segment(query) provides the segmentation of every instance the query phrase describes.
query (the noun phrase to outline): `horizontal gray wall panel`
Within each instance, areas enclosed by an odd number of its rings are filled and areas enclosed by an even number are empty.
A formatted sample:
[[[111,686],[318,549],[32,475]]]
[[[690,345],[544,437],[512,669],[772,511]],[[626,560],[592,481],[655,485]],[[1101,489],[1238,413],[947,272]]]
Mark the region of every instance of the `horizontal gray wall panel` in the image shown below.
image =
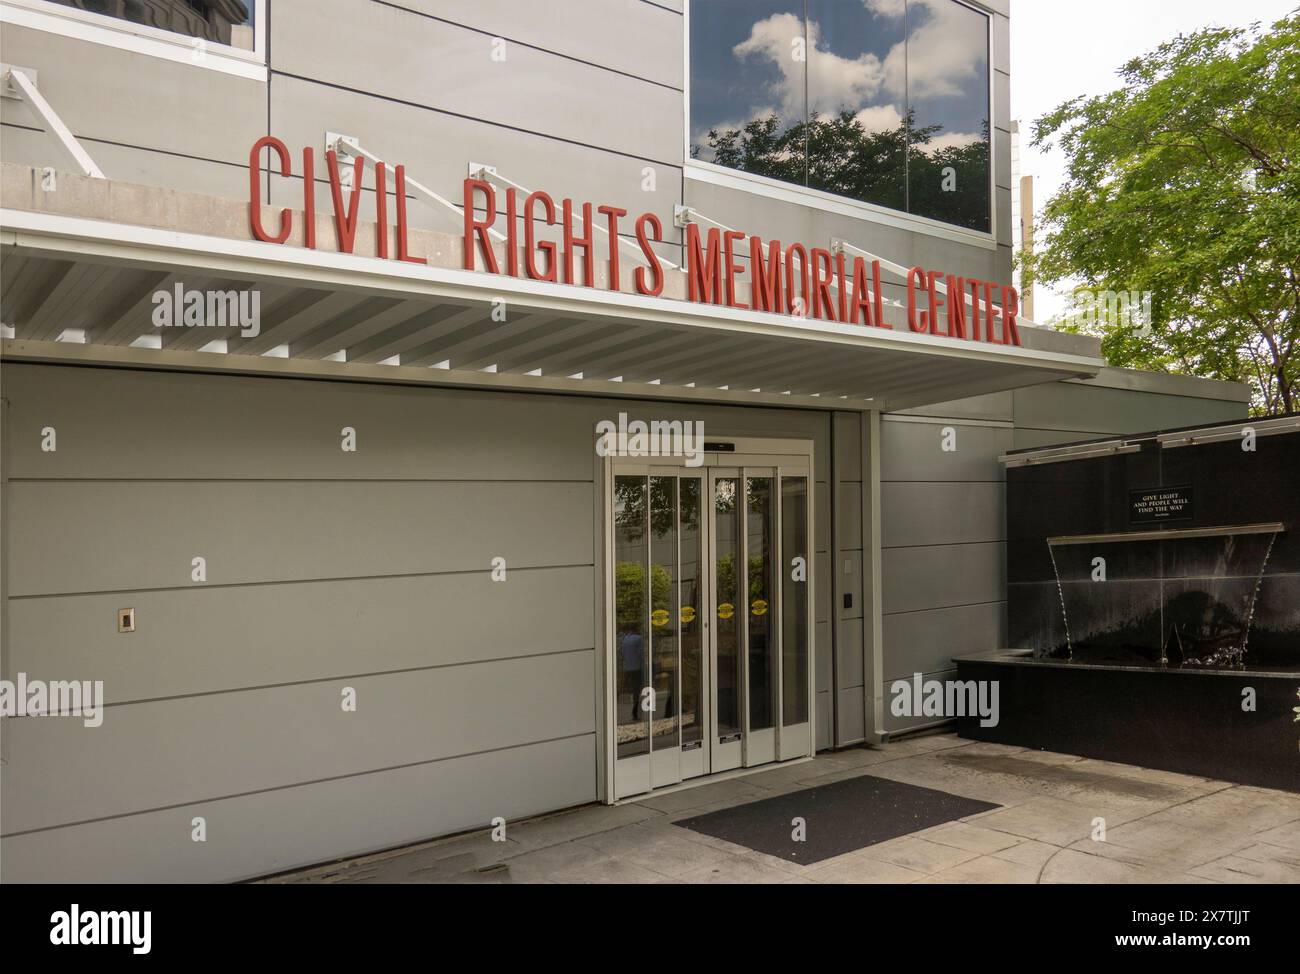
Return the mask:
[[[1132,433],[1242,419],[1245,412],[1244,403],[1185,396],[1175,396],[1061,382],[1015,390],[1015,414],[1017,426],[1073,431],[1082,430],[1102,430],[1108,433]]]
[[[1006,610],[1004,601],[981,605],[972,605],[887,615],[883,620],[884,659],[883,670],[887,682],[919,672],[924,673],[953,668],[952,657],[1003,648],[1006,641]]]
[[[975,246],[943,236],[922,231],[916,231],[911,234],[913,241],[913,257],[905,266],[921,266],[928,270],[941,270],[947,273],[1002,283],[1009,283],[1009,274],[1003,272],[1000,256],[996,248]],[[884,257],[899,262],[890,253],[882,253]],[[906,281],[900,278],[900,284]]]
[[[217,162],[177,155],[152,149],[121,145],[83,137],[81,145],[109,179],[138,185],[162,187],[230,199],[244,200],[248,199],[249,185],[246,163]],[[7,125],[0,131],[4,144],[4,162],[41,168],[52,165],[61,170],[66,169],[62,152],[51,134]]]
[[[888,613],[1002,601],[1005,597],[1005,543],[989,543],[886,549],[882,553],[883,591],[883,612]]]
[[[684,104],[681,92],[519,44],[506,44],[503,58],[494,59],[494,37],[383,4],[358,5],[356,0],[315,0],[278,6],[272,20],[273,69],[380,96],[451,111],[461,115],[582,142],[661,161],[680,159]],[[618,124],[632,105],[636,106],[636,124]],[[677,150],[665,159],[668,148]]]
[[[965,420],[1011,421],[1013,417],[1013,393],[1007,391],[898,411],[895,415],[923,416]]]
[[[265,133],[266,83],[198,67],[187,60],[178,62],[136,54],[107,45],[76,40],[52,33],[7,25],[4,29],[4,60],[37,70],[40,93],[56,110],[74,136],[109,141],[135,147],[154,149],[211,160],[246,164],[251,144]],[[0,104],[0,120],[44,129],[33,109],[22,100],[4,99]],[[67,158],[49,135],[51,158],[45,164],[67,171]]]
[[[595,424],[626,412],[631,419],[702,421],[706,437],[759,436],[813,440],[816,480],[828,479],[829,417],[823,412],[683,403],[659,403],[558,395],[534,395],[307,380],[4,364],[3,387],[10,404],[10,478],[265,479],[592,480],[595,468]],[[357,430],[357,453],[343,453],[339,431],[346,425]],[[41,430],[48,425],[58,430],[58,452],[41,451]],[[824,508],[816,513],[817,522],[829,520]]]
[[[593,477],[597,404],[565,397],[522,397],[465,390],[421,389],[351,383],[19,365],[4,365],[4,393],[11,403],[9,473],[11,478],[256,479],[321,478],[575,480]],[[41,451],[41,430],[48,425],[58,431],[57,452]],[[341,429],[356,429],[356,453],[341,450]]]
[[[581,736],[412,766],[14,836],[4,839],[0,879],[7,883],[162,883],[239,881],[300,866],[420,841],[434,836],[487,826],[495,815],[511,820],[595,800],[595,736]],[[191,841],[195,816],[206,819],[207,841]]]
[[[1000,483],[887,482],[881,485],[883,547],[895,547],[996,541],[1005,540],[1005,485]]]
[[[910,422],[884,419],[881,424],[881,481],[935,481],[1000,482],[1006,477],[997,457],[1012,448],[1013,431],[1007,427],[963,425],[955,421],[951,423]],[[956,432],[956,449],[950,452],[942,450],[944,426],[952,426]]]
[[[505,582],[493,582],[488,572],[268,585],[204,587],[128,593],[11,599],[7,678],[24,671],[30,679],[104,680],[105,699],[111,703],[541,654],[590,647],[594,629],[591,567],[507,571]],[[128,607],[136,609],[136,632],[117,633],[117,610]]]
[[[7,720],[8,754],[3,773],[3,823],[6,834],[222,798],[262,790],[594,732],[593,653],[576,652],[397,674],[390,674],[109,707],[100,727],[84,727],[81,718],[24,717]],[[357,711],[344,713],[340,704],[344,685],[356,689]]]
[[[1015,449],[1030,449],[1047,446],[1051,446],[1091,439],[1100,439],[1109,437],[1115,434],[1098,431],[1078,431],[1042,430],[1017,426],[1013,442]]]
[[[23,482],[10,484],[10,596],[106,591],[454,571],[489,571],[493,557],[504,557],[509,568],[593,563],[592,485],[588,483],[252,482]],[[191,582],[191,562],[196,557],[206,558],[206,582]]]
[[[447,114],[279,74],[272,79],[270,95],[271,129],[292,149],[294,174],[301,177],[301,148],[308,145],[317,147],[317,214],[333,214],[325,163],[322,157],[324,128],[357,137],[365,148],[392,165],[404,164],[407,175],[456,203],[462,199],[468,162],[496,165],[503,175],[532,190],[543,190],[552,196],[559,214],[562,198],[582,202],[620,206],[630,211],[620,224],[625,233],[635,233],[635,218],[643,212],[654,212],[662,222],[664,240],[681,239],[671,220],[680,185],[680,127],[676,156],[649,160],[611,152],[602,137],[590,145],[561,141],[528,131],[492,124],[486,119]],[[413,198],[406,209],[410,226],[452,233],[462,233],[461,216],[408,189]],[[273,178],[269,202],[301,209],[301,179],[288,182]],[[359,219],[373,221],[374,193],[363,194]],[[654,190],[643,189],[645,167],[654,168]],[[498,193],[499,227],[504,232],[505,194]],[[604,236],[596,233],[595,251],[599,258],[608,246]],[[373,186],[373,166],[366,164],[364,185]],[[625,264],[636,258],[625,248]],[[388,189],[395,187],[390,170]],[[604,226],[604,218],[596,214],[598,225]],[[517,199],[522,212],[524,195]]]
[[[673,12],[639,0],[564,0],[563,4],[520,3],[515,0],[390,0],[396,5],[431,14],[440,18],[667,85],[683,88],[683,19]]]

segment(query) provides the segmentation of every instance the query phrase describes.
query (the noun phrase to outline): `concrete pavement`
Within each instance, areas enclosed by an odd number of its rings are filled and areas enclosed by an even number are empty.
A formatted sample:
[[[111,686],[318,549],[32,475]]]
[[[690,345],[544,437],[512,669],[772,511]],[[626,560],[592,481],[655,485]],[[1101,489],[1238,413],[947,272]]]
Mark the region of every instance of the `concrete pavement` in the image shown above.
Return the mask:
[[[370,855],[271,878],[270,882],[311,883],[808,883],[1300,883],[1300,795],[1052,753],[961,740],[951,733],[910,737],[878,748],[860,748],[820,755],[816,759],[613,806],[593,805],[507,825],[507,840],[494,843],[488,830]],[[797,864],[673,825],[676,820],[865,773],[996,803],[1002,807],[808,865]]]

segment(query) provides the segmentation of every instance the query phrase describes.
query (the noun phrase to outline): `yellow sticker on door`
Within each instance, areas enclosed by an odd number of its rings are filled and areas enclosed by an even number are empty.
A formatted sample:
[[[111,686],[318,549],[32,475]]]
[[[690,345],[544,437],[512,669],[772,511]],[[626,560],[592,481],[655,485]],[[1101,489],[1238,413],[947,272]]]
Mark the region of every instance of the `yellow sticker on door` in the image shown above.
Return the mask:
[[[722,620],[731,619],[735,613],[735,608],[733,604],[729,602],[723,602],[718,607],[718,615]]]
[[[696,612],[693,606],[682,606],[679,613],[682,624],[689,624],[693,622],[696,616]]]
[[[653,626],[663,626],[667,624],[670,618],[668,610],[664,609],[656,609],[651,614],[651,621]]]
[[[767,613],[769,606],[768,601],[761,599],[755,599],[751,605],[751,611],[754,616],[762,616]]]

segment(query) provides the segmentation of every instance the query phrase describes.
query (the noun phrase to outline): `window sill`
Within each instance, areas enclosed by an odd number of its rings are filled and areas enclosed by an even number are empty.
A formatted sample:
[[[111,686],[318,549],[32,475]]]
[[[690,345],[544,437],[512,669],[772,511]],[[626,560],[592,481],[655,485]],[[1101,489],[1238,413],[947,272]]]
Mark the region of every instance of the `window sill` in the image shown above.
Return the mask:
[[[111,47],[121,50],[194,66],[256,81],[267,81],[267,70],[264,54],[209,42],[197,47],[195,38],[125,21],[117,21],[107,16],[44,3],[40,0],[6,0],[0,6],[0,24],[42,31],[77,40]]]
[[[962,243],[996,251],[997,243],[993,234],[970,230],[872,204],[855,201],[807,187],[784,183],[765,177],[697,160],[686,160],[683,176],[687,179],[745,192],[783,202]]]

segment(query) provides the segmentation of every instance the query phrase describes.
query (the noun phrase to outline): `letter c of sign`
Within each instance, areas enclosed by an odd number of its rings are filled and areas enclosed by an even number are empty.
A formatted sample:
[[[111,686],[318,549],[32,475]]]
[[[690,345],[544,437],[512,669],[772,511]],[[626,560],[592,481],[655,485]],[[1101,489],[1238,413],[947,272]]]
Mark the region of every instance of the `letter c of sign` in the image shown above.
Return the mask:
[[[284,143],[276,137],[268,135],[260,138],[253,144],[249,156],[250,199],[249,212],[252,233],[257,240],[265,242],[284,243],[292,230],[292,211],[287,207],[282,209],[280,215],[280,232],[276,235],[272,235],[265,230],[261,222],[261,203],[260,176],[258,161],[262,148],[270,148],[279,156],[280,175],[287,177],[291,175],[291,165],[289,153]]]
[[[914,267],[908,270],[906,278],[907,298],[907,314],[909,329],[915,333],[925,332],[930,328],[926,313],[921,313],[918,321],[917,306],[917,285],[923,290],[929,287],[925,270],[920,267]]]

